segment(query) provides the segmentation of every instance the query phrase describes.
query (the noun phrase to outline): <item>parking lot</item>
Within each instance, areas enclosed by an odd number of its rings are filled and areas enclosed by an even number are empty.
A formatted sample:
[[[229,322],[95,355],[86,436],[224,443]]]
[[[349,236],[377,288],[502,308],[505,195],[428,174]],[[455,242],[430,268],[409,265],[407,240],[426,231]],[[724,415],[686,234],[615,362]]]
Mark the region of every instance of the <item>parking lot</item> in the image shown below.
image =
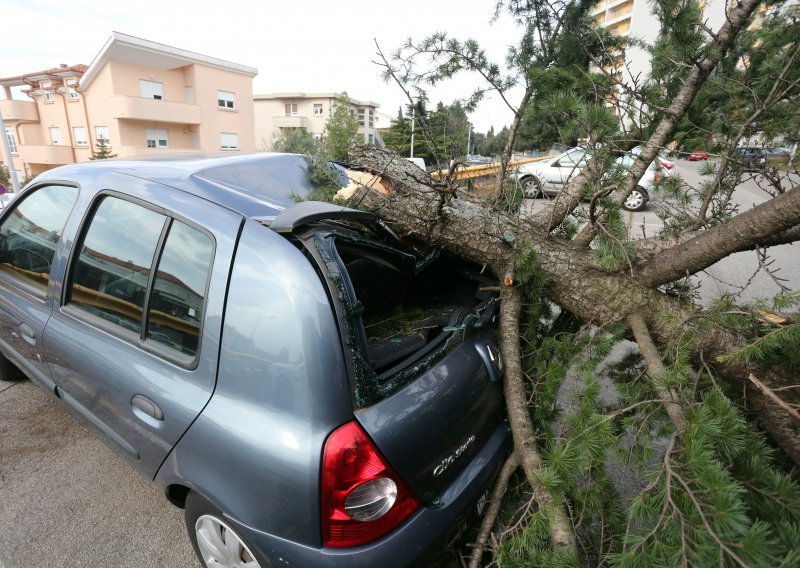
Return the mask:
[[[198,566],[183,524],[183,511],[169,504],[154,485],[141,477],[102,443],[94,438],[40,388],[29,380],[18,382],[0,382],[0,568],[56,568],[89,567]]]
[[[0,382],[0,568],[77,567],[197,566],[184,526],[182,511],[169,504],[154,485],[142,478],[100,442],[94,438],[34,383],[27,380],[19,382]],[[758,266],[754,253],[739,253],[707,271],[720,280],[703,279],[711,286],[708,297],[747,281]],[[786,246],[773,249],[772,254],[783,267],[780,274],[791,288],[800,289],[800,269],[796,247]],[[655,201],[644,212],[626,213],[629,226],[634,233],[654,234],[660,226]],[[751,181],[737,189],[737,200],[744,209],[766,198]],[[768,277],[761,275],[752,282],[745,298],[773,295],[778,289]],[[675,169],[689,181],[696,181],[699,165],[681,159]],[[544,205],[530,200],[525,207],[533,208]]]

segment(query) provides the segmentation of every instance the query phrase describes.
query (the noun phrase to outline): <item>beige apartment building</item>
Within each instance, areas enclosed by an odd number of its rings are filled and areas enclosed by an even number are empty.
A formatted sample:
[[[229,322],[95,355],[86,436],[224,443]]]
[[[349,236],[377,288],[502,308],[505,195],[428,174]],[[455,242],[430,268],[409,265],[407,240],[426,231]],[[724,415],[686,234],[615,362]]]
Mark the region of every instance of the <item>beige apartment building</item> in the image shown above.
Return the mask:
[[[254,152],[255,145],[252,80],[257,69],[115,32],[90,65],[67,65],[14,77],[0,78],[3,96],[0,107],[14,167],[21,176],[34,175],[60,165],[90,160],[99,138],[103,138],[113,154],[123,157],[190,151],[219,152]],[[2,153],[3,163],[9,158]]]
[[[317,139],[322,138],[327,121],[332,114],[340,93],[306,93],[296,92],[289,93],[256,94],[253,99],[255,118],[255,135],[257,148],[262,151],[270,151],[275,140],[281,137],[283,130],[303,128]],[[359,123],[358,134],[363,137],[364,143],[379,143],[378,126],[378,104],[370,101],[361,101],[349,98],[350,106]]]
[[[652,11],[652,7],[647,0],[599,0],[590,13],[598,27],[606,28],[615,35],[625,37],[635,37],[652,46],[660,33],[660,23]],[[636,77],[639,81],[650,72],[650,53],[638,45],[630,45],[615,63],[612,72],[618,73],[618,77],[630,82]],[[701,6],[706,24],[712,29],[716,30],[724,23],[726,0],[701,0]],[[611,66],[605,70],[612,71]]]

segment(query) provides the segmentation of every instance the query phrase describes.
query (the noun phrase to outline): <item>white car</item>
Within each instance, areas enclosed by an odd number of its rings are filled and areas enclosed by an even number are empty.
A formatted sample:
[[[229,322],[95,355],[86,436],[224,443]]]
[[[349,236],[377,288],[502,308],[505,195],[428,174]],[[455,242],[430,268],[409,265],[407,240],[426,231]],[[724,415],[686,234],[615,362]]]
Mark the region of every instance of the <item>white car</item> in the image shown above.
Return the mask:
[[[8,204],[16,195],[15,193],[4,193],[0,194],[0,209],[1,209],[5,208]]]
[[[519,166],[516,173],[523,190],[525,197],[533,198],[542,194],[551,195],[557,194],[562,191],[570,178],[578,173],[586,164],[588,160],[586,149],[577,146],[555,157],[540,161],[523,164]],[[639,184],[626,198],[622,207],[630,211],[637,211],[643,209],[649,199],[649,191],[653,185],[662,175],[666,175],[660,165],[651,162]],[[627,154],[615,159],[615,164],[628,170],[634,163],[634,156]]]

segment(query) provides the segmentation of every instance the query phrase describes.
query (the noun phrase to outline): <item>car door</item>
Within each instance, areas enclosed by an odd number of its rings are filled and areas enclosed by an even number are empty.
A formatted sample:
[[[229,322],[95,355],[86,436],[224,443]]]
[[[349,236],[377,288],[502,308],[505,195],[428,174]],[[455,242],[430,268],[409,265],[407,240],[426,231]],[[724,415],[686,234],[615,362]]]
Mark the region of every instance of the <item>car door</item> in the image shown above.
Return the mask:
[[[42,336],[52,308],[51,270],[65,252],[61,237],[66,222],[79,194],[78,188],[74,186],[51,184],[28,190],[3,212],[0,223],[0,319],[0,348],[5,356],[47,390],[54,391],[54,385],[47,365],[43,359]]]
[[[584,167],[586,163],[586,154],[584,150],[580,148],[576,148],[567,152],[558,160],[557,169],[557,174],[553,180],[553,186],[556,191],[561,191],[569,180],[580,172],[580,169]]]
[[[59,303],[45,329],[45,347],[58,393],[68,408],[146,477],[153,478],[164,459],[208,401],[215,385],[221,321],[229,272],[241,216],[216,205],[174,189],[123,175],[107,175],[103,181],[126,192],[99,191],[88,209],[68,265]]]

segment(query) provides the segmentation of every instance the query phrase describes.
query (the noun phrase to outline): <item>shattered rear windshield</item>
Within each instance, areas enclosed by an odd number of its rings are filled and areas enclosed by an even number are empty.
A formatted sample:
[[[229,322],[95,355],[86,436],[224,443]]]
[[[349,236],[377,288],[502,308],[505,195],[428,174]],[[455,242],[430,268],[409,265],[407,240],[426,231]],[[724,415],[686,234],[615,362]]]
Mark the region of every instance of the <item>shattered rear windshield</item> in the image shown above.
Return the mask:
[[[315,236],[317,248],[323,255],[344,313],[343,337],[352,356],[355,379],[356,403],[359,407],[368,406],[388,396],[432,367],[471,333],[475,323],[494,313],[495,303],[493,295],[480,289],[488,284],[488,278],[480,274],[480,268],[453,256],[433,250],[421,257],[365,238],[355,238],[350,235],[327,233]]]

